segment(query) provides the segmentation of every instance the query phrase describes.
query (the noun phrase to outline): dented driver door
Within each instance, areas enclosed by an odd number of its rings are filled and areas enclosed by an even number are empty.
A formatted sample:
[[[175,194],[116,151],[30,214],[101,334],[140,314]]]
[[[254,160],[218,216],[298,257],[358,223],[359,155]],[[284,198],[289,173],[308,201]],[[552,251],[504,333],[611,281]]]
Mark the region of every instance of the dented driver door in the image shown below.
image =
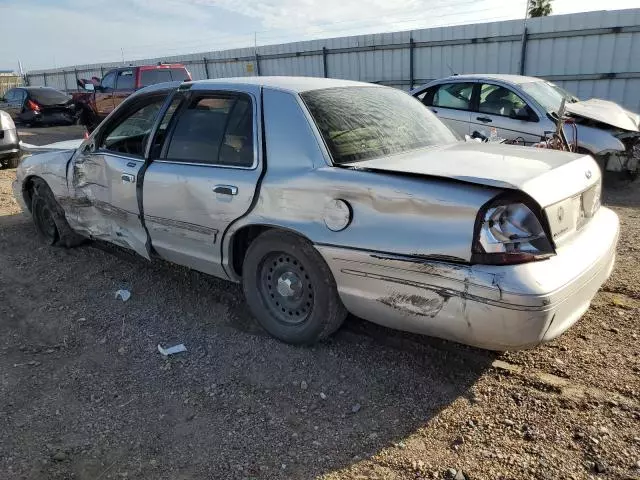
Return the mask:
[[[147,235],[141,220],[137,191],[138,178],[144,163],[145,148],[156,118],[166,98],[166,92],[155,96],[147,96],[132,104],[100,128],[91,142],[85,145],[73,158],[71,168],[71,189],[74,198],[69,209],[74,226],[90,237],[108,241],[132,250],[149,259]]]

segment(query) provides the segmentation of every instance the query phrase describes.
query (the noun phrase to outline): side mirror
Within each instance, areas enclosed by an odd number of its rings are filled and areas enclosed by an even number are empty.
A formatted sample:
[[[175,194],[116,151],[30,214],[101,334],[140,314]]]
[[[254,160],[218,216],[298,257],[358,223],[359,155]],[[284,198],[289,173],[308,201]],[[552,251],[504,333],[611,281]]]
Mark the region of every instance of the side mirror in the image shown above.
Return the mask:
[[[529,121],[531,120],[531,116],[528,108],[526,106],[518,109],[512,109],[510,113],[509,117],[513,119],[525,121]]]

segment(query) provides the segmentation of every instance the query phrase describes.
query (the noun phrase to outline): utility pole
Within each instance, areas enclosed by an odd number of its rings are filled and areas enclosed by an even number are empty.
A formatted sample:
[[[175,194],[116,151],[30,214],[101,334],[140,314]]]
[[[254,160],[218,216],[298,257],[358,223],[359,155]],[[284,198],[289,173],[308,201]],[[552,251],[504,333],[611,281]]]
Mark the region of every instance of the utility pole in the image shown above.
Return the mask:
[[[523,29],[521,43],[521,50],[519,70],[519,75],[524,75],[525,71],[526,54],[527,34],[527,21],[529,10],[530,0],[526,0],[525,11],[523,22]]]

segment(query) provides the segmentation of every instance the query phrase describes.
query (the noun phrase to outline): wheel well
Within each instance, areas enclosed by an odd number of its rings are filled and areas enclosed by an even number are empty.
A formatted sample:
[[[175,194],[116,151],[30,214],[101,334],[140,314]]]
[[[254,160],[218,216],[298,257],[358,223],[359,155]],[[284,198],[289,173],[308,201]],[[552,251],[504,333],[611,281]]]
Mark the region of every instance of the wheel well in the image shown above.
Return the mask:
[[[242,270],[245,257],[247,251],[252,242],[261,234],[266,231],[273,228],[261,225],[250,225],[242,228],[233,235],[231,255],[232,255],[232,267],[235,273],[238,277],[242,277]]]
[[[307,237],[293,230],[276,226],[260,225],[249,225],[239,229],[233,236],[231,243],[231,265],[235,274],[239,277],[242,277],[242,272],[244,260],[247,252],[251,244],[258,236],[267,231],[275,230],[292,233],[299,236],[305,240],[309,241]]]
[[[37,176],[31,176],[26,179],[23,184],[22,193],[24,201],[29,211],[31,212],[31,208],[33,192],[34,185],[36,180],[44,181]]]

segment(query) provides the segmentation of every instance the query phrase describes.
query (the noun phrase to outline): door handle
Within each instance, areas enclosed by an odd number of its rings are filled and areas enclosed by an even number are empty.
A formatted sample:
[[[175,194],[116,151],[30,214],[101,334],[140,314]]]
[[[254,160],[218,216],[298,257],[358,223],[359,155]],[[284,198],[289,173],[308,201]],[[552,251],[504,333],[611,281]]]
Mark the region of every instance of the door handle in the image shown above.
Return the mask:
[[[134,175],[126,173],[122,173],[121,178],[122,182],[125,183],[134,183],[136,178]]]
[[[229,185],[217,185],[213,188],[213,192],[217,194],[232,195],[237,195],[238,191],[238,190],[237,186]]]
[[[476,119],[484,123],[488,123],[492,122],[492,119],[487,117],[477,117]]]

